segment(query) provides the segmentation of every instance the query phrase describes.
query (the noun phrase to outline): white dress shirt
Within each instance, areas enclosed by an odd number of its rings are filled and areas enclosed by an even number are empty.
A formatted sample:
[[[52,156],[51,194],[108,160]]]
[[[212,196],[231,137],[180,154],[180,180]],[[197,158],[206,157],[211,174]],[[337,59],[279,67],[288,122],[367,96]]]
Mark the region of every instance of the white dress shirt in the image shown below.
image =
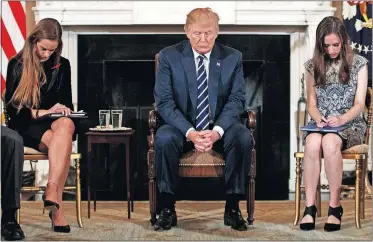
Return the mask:
[[[205,56],[204,60],[204,66],[206,71],[207,77],[207,81],[208,83],[209,71],[209,67],[211,51],[203,55]],[[194,56],[194,58],[196,69],[196,73],[197,75],[198,63],[198,57],[201,55],[198,53],[192,48]],[[220,136],[220,138],[223,137],[224,131],[220,126],[215,126],[214,125],[213,130],[218,132]],[[193,128],[189,128],[191,129],[188,129],[185,135],[187,137],[190,131],[195,131],[195,129]],[[209,108],[210,110],[210,122],[212,122],[211,117],[211,108]]]

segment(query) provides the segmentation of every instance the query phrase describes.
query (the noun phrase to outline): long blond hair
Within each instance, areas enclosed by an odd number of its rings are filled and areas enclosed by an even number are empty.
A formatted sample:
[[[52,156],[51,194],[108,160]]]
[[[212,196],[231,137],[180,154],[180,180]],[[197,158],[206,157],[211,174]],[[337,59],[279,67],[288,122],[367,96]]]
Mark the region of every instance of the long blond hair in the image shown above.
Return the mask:
[[[62,28],[58,21],[52,18],[46,18],[39,21],[33,31],[28,36],[22,49],[15,57],[21,61],[22,65],[22,73],[19,84],[14,93],[10,101],[13,105],[17,107],[19,111],[22,107],[33,108],[39,108],[40,101],[39,88],[42,85],[46,82],[46,76],[41,64],[40,60],[37,54],[36,45],[40,40],[46,39],[60,42],[53,55],[55,60],[54,67],[59,63],[63,45],[62,40]]]

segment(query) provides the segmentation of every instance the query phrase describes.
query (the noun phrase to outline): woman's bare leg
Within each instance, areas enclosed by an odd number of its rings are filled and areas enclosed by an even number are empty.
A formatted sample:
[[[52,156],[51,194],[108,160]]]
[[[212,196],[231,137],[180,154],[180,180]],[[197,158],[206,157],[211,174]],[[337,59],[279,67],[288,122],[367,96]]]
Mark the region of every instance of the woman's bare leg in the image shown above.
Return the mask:
[[[58,189],[59,181],[57,180],[52,180],[50,175],[49,176],[48,174],[48,179],[47,186],[45,192],[46,199],[58,203]],[[52,139],[53,134],[52,130],[49,130],[44,133],[42,137],[41,142],[39,145],[39,149],[40,151],[48,153],[48,148]],[[51,166],[51,161],[49,158],[49,174],[50,174]]]
[[[322,146],[324,155],[325,171],[327,176],[329,187],[330,193],[330,197],[329,206],[334,207],[338,207],[340,204],[340,189],[342,181],[343,165],[343,161],[341,151],[342,143],[342,139],[338,135],[334,134],[326,134],[322,140]],[[341,224],[339,220],[333,216],[329,216],[327,220],[327,223]]]
[[[306,139],[304,155],[303,168],[303,176],[305,188],[306,198],[306,206],[311,206],[315,204],[315,200],[316,190],[318,183],[320,172],[321,167],[320,166],[320,153],[321,147],[322,135],[318,133],[312,133],[307,135]],[[305,215],[307,216],[303,217],[301,223],[313,223],[313,218],[309,215]]]
[[[63,202],[63,196],[64,186],[66,182],[69,173],[70,161],[70,156],[69,158],[66,162],[65,174],[63,174],[62,178],[61,183],[63,183],[63,186],[59,186],[58,191],[58,203],[60,206],[59,210],[58,211],[54,213],[53,217],[54,223],[55,225],[60,226],[66,225],[68,224],[63,214],[64,209]]]
[[[47,200],[56,201],[60,206],[60,211],[54,214],[54,219],[55,225],[66,225],[67,223],[62,213],[62,195],[64,186],[67,178],[70,161],[70,156],[72,148],[72,136],[75,129],[74,124],[71,119],[65,118],[60,118],[53,122],[50,130],[49,130],[43,135],[41,147],[46,146],[48,147],[49,169],[48,185],[45,192]]]

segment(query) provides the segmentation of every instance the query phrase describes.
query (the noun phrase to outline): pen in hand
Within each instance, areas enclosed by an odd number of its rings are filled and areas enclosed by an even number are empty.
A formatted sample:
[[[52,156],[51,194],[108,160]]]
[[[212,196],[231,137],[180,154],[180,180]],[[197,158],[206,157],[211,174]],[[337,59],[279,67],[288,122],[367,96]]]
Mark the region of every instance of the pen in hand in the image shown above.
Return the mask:
[[[328,123],[327,119],[323,116],[321,116],[321,118],[320,122],[316,122],[317,127],[321,128],[328,125]]]

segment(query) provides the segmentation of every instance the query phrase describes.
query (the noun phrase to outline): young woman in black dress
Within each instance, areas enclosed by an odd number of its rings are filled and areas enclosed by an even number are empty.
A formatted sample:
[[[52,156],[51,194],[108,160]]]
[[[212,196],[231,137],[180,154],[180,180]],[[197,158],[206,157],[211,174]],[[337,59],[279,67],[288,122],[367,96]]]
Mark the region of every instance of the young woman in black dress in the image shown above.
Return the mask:
[[[23,49],[14,57],[9,62],[7,71],[5,99],[7,111],[9,118],[9,127],[17,131],[24,138],[24,145],[48,153],[49,163],[49,173],[47,186],[43,198],[45,208],[50,210],[49,215],[52,221],[52,229],[57,232],[70,232],[70,228],[63,214],[62,196],[70,165],[70,157],[75,129],[74,123],[69,117],[64,117],[53,120],[39,120],[38,118],[49,113],[59,112],[68,116],[73,110],[71,87],[71,73],[69,61],[61,56],[62,46],[62,28],[57,20],[50,18],[45,18],[38,22],[35,28],[26,39]]]

